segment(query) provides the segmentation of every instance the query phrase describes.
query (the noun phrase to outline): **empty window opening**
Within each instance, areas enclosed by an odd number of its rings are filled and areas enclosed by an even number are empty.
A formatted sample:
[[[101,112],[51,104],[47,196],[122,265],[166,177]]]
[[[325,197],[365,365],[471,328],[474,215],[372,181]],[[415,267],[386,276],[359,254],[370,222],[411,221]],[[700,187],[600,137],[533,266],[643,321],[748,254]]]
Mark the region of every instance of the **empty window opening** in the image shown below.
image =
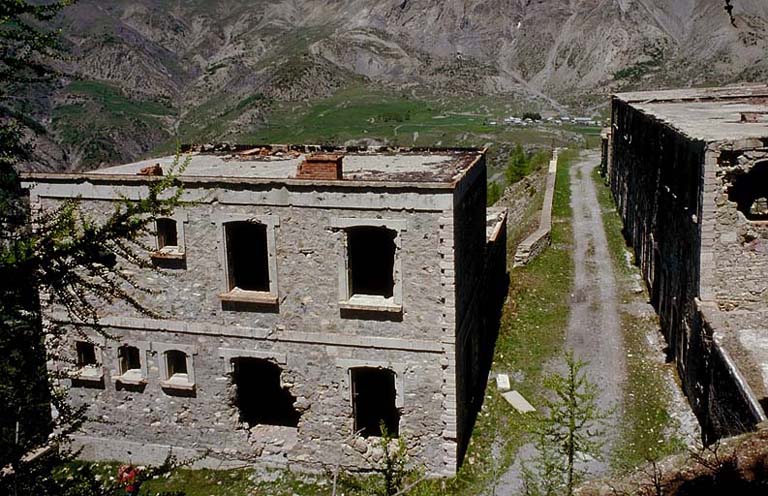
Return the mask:
[[[742,212],[748,220],[755,221],[768,221],[768,161],[764,161],[756,164],[748,173],[739,175],[733,179],[733,183],[729,191],[729,200],[736,203],[738,210]]]
[[[138,348],[126,345],[118,348],[118,354],[120,370],[120,375],[131,374],[141,374],[141,367],[140,352]]]
[[[179,380],[187,380],[188,378],[187,356],[184,352],[176,350],[170,350],[165,353],[168,380],[176,379]]]
[[[229,290],[237,288],[243,290],[268,292],[270,288],[268,261],[267,234],[265,225],[247,222],[233,222],[226,224],[226,241]]]
[[[396,247],[395,242],[396,232],[388,229],[376,227],[354,227],[347,230],[349,276],[351,295],[378,295],[388,298],[393,296],[394,288],[394,264]]]
[[[89,366],[93,367],[98,365],[96,357],[96,352],[95,345],[91,343],[83,341],[79,341],[76,343],[77,363],[78,368],[83,368]]]
[[[161,250],[167,247],[178,247],[177,221],[167,218],[162,218],[156,220],[156,227],[158,247]]]
[[[395,373],[387,369],[363,367],[351,369],[351,377],[353,401],[354,429],[364,437],[381,436],[383,424],[390,436],[399,437],[399,418],[400,414],[396,404]]]
[[[233,360],[234,367],[233,376],[233,382],[236,388],[235,403],[240,413],[240,420],[250,425],[271,425],[297,427],[300,415],[293,406],[296,401],[287,388],[283,387],[280,382],[281,370],[279,366],[267,360],[252,358],[238,358]]]

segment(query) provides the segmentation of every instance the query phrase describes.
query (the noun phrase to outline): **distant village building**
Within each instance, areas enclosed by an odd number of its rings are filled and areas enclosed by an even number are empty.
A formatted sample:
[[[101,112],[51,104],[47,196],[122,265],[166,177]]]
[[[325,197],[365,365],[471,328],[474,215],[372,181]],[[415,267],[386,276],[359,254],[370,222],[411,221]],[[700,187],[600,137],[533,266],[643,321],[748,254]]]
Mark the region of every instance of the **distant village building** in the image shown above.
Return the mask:
[[[167,317],[160,319],[138,316],[119,303],[106,310],[102,323],[114,341],[86,328],[86,337],[73,332],[68,349],[79,370],[71,385],[71,398],[77,404],[87,404],[92,420],[76,438],[85,458],[161,462],[171,448],[180,458],[210,451],[203,463],[220,468],[249,462],[319,469],[336,466],[364,470],[381,460],[378,438],[381,424],[395,437],[403,435],[412,461],[424,466],[429,474],[454,474],[464,455],[488,375],[500,304],[506,291],[506,212],[486,212],[486,168],[484,151],[473,149],[370,149],[268,146],[255,148],[231,147],[191,151],[191,163],[180,178],[184,186],[183,205],[171,217],[157,220],[152,259],[162,272],[127,267],[138,281],[155,291],[147,305]],[[156,175],[168,170],[173,156],[78,174],[28,174],[25,179],[34,208],[53,208],[63,200],[80,196],[84,211],[97,218],[109,212],[122,197],[138,198]]]
[[[602,136],[609,141],[604,148],[604,168],[625,227],[667,339],[670,358],[675,359],[685,392],[703,427],[705,441],[749,430],[765,419],[768,398],[768,85],[618,94],[612,100],[612,128]]]

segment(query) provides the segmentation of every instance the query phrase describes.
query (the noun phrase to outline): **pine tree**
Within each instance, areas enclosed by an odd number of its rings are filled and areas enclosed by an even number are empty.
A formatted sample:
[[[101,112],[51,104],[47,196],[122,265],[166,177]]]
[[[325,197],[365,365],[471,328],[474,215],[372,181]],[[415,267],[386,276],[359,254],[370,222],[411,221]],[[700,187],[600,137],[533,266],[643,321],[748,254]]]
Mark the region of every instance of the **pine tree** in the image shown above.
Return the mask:
[[[175,173],[149,182],[147,196],[139,200],[119,202],[109,216],[101,220],[92,219],[82,211],[77,200],[66,201],[53,211],[31,213],[15,166],[29,155],[30,148],[24,138],[22,115],[15,112],[9,102],[19,94],[21,87],[46,81],[52,73],[44,62],[57,54],[57,33],[43,28],[71,1],[33,2],[22,0],[3,0],[0,4],[0,403],[0,495],[90,495],[113,494],[114,488],[106,487],[86,470],[63,474],[63,466],[74,457],[68,441],[69,435],[77,431],[86,419],[84,408],[72,408],[66,400],[66,392],[57,386],[61,377],[47,370],[46,361],[61,359],[50,344],[63,339],[68,331],[49,322],[44,329],[39,294],[44,293],[69,313],[71,318],[98,329],[98,303],[121,299],[141,313],[152,313],[136,296],[143,288],[120,268],[128,264],[151,267],[143,240],[149,234],[156,218],[170,215],[179,202],[181,191]],[[172,459],[163,469],[177,465]],[[178,174],[185,164],[178,164]]]
[[[545,379],[545,385],[552,396],[545,404],[546,413],[538,430],[536,446],[537,453],[531,465],[524,466],[523,474],[526,496],[537,496],[572,495],[577,484],[581,482],[586,474],[584,468],[579,465],[580,459],[590,457],[597,460],[602,459],[604,425],[607,415],[597,405],[597,386],[589,381],[584,369],[586,363],[575,358],[572,352],[568,352],[565,357],[566,371],[562,374],[554,374]]]

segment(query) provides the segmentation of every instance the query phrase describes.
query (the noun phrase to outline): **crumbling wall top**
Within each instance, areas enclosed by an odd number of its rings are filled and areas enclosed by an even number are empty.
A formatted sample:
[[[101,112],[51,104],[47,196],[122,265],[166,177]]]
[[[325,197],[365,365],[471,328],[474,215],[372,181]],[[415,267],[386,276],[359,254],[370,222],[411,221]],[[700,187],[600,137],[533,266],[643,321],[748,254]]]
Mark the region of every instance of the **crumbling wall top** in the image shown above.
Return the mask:
[[[181,176],[182,180],[209,181],[234,180],[248,182],[255,181],[315,183],[330,182],[337,186],[359,186],[365,183],[424,186],[428,185],[451,186],[457,184],[482,157],[486,150],[472,148],[333,147],[326,147],[306,145],[277,145],[251,146],[229,145],[184,146],[181,151],[189,157],[189,163]],[[69,174],[71,179],[104,180],[111,178],[121,181],[145,180],[140,171],[158,165],[165,171],[171,171],[176,156],[166,156],[106,168],[80,174]],[[299,165],[318,152],[326,155],[343,157],[343,165],[340,177],[328,178],[297,174]],[[36,180],[61,179],[63,174],[26,174]]]

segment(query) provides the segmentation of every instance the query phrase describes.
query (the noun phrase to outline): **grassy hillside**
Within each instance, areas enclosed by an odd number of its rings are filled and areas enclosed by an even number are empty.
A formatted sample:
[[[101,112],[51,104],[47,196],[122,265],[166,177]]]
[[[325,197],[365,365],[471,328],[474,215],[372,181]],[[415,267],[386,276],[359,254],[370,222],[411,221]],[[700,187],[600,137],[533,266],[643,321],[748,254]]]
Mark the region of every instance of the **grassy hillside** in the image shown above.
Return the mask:
[[[102,163],[112,163],[130,159],[134,154],[148,151],[155,144],[167,139],[170,135],[168,129],[169,121],[175,112],[167,103],[160,101],[137,100],[125,95],[120,89],[107,83],[92,81],[73,81],[59,93],[52,115],[52,129],[60,144],[83,168],[92,168]]]

